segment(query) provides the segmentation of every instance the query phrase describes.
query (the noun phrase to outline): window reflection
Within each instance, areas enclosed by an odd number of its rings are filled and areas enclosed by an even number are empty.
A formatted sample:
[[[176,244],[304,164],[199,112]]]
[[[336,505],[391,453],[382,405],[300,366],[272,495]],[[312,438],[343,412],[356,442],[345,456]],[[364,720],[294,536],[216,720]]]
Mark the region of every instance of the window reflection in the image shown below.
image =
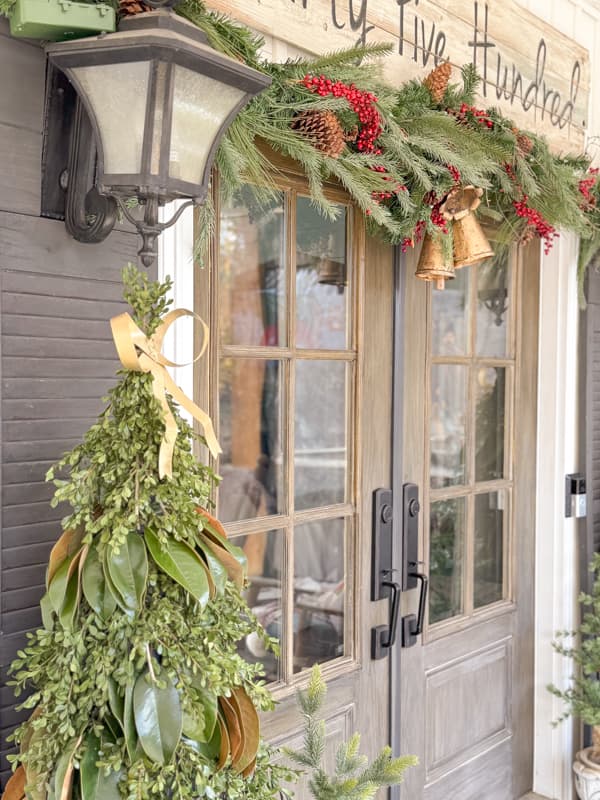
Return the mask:
[[[283,505],[283,464],[281,438],[281,363],[275,360],[240,358],[226,358],[221,360],[220,377],[220,443],[223,450],[220,460],[219,514],[221,521],[227,522],[264,516],[281,512]]]
[[[294,673],[315,664],[331,660],[344,654],[344,584],[345,562],[344,547],[345,519],[332,519],[312,522],[296,526],[294,533]]]
[[[466,504],[464,498],[437,501],[431,504],[430,515],[430,542],[429,565],[430,573],[429,618],[430,624],[459,615],[463,610],[463,560],[466,516]]]
[[[501,600],[503,596],[504,540],[504,519],[505,491],[476,495],[475,502],[475,548],[474,571],[474,607],[479,608]]]
[[[455,365],[433,365],[431,372],[431,409],[430,432],[430,480],[432,488],[441,488],[465,483],[466,407],[466,367]]]
[[[249,584],[245,592],[245,598],[250,608],[269,636],[281,642],[283,605],[282,600],[282,583],[284,556],[284,531],[271,531],[266,533],[249,535],[235,538],[233,543],[242,547],[248,560],[248,572]],[[264,666],[266,679],[270,681],[280,680],[280,659],[265,644],[264,639],[252,632],[240,644],[240,653],[251,663],[259,662]]]

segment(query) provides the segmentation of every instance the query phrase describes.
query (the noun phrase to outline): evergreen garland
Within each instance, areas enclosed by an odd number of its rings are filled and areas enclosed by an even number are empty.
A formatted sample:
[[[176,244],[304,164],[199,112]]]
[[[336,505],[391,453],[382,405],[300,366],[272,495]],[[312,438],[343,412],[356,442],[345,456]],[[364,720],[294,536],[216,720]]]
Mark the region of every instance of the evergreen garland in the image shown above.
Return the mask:
[[[308,180],[312,200],[325,216],[333,216],[337,210],[323,195],[323,182],[334,179],[341,183],[367,217],[369,230],[391,243],[411,247],[427,233],[444,236],[437,209],[448,191],[459,182],[483,188],[485,193],[478,213],[499,228],[495,238],[496,247],[540,236],[549,250],[558,228],[575,232],[582,240],[579,265],[581,275],[600,246],[600,215],[595,204],[600,194],[600,182],[586,155],[554,155],[543,138],[519,129],[495,108],[479,110],[474,105],[479,78],[472,64],[462,68],[460,84],[451,84],[437,101],[424,83],[413,79],[398,90],[384,83],[377,61],[391,49],[381,45],[366,45],[308,59],[297,59],[276,65],[260,58],[261,39],[244,27],[208,10],[203,0],[183,0],[176,10],[205,31],[212,46],[270,75],[273,84],[241,112],[221,145],[217,157],[221,190],[227,198],[248,181],[266,195],[273,189],[266,155],[258,146],[260,142],[301,164]],[[375,96],[382,130],[375,151],[360,151],[350,142],[337,159],[322,153],[292,128],[296,114],[309,110],[334,111],[346,132],[360,124],[346,98],[312,90],[308,79],[315,77],[352,87]],[[200,253],[209,236],[201,230]],[[584,195],[580,189],[585,180],[592,181]]]

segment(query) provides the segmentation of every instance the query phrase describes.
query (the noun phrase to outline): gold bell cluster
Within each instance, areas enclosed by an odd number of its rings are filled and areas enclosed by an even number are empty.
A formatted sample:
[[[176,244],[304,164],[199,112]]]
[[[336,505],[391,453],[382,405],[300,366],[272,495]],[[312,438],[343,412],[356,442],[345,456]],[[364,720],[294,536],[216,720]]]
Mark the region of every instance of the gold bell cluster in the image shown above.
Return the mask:
[[[451,253],[444,245],[441,237],[425,236],[417,268],[416,275],[420,279],[435,282],[438,289],[443,289],[446,281],[454,278],[456,269],[475,264],[493,256],[493,251],[489,242],[474,213],[481,202],[483,190],[472,186],[452,188],[439,208],[444,218],[451,223],[453,245]]]

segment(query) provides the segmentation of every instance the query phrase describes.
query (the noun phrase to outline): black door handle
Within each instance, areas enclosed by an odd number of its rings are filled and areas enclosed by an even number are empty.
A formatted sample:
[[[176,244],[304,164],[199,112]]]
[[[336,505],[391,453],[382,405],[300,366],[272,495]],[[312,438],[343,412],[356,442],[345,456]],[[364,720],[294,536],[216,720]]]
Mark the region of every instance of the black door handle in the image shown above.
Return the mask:
[[[389,625],[383,625],[377,626],[371,629],[371,655],[374,660],[382,659],[388,654],[395,643],[397,630],[398,619],[400,604],[400,587],[398,583],[394,581],[382,581],[382,586],[388,587],[391,592],[390,614]]]
[[[420,582],[419,606],[417,615],[411,614],[402,618],[402,647],[411,647],[417,643],[418,636],[422,634],[424,626],[425,611],[428,589],[428,578],[425,574],[418,572],[411,572],[410,576]]]

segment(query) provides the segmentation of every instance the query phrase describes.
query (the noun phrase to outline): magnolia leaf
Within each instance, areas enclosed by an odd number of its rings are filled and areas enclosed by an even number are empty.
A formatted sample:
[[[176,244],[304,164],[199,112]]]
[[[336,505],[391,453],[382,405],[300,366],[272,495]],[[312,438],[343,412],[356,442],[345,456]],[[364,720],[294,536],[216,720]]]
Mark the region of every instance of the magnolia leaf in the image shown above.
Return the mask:
[[[101,744],[95,736],[89,735],[86,750],[80,766],[81,776],[80,780],[81,790],[81,800],[121,800],[121,795],[118,788],[123,775],[123,771],[112,771],[107,775],[104,770],[97,766]]]
[[[135,723],[133,705],[134,682],[127,684],[125,691],[124,704],[123,725],[126,747],[131,761],[134,761],[139,750],[139,743]]]
[[[79,549],[84,535],[83,530],[65,530],[51,550],[47,571],[46,585],[49,586],[60,565],[66,560],[70,560]]]
[[[135,611],[127,606],[113,582],[108,569],[106,557],[107,555],[107,551],[105,551],[105,558],[102,565],[104,578],[105,580],[107,592],[114,598],[116,604],[131,618],[133,618]]]
[[[202,755],[209,761],[214,761],[219,758],[221,751],[222,738],[220,725],[216,724],[212,735],[209,741],[205,742],[189,739],[184,739],[183,741],[194,750]],[[227,757],[228,751],[225,754],[225,758]]]
[[[256,766],[256,758],[254,758],[254,759],[242,772],[242,776],[245,778],[251,777],[253,774],[255,770]]]
[[[59,617],[60,622],[65,630],[72,630],[79,601],[80,595],[80,590],[79,575],[77,571],[71,577],[67,585],[63,606],[60,612]]]
[[[228,574],[226,569],[222,562],[214,555],[207,543],[199,537],[196,537],[198,546],[202,553],[203,558],[206,560],[209,575],[213,580],[216,592],[220,594],[224,592]]]
[[[226,531],[220,521],[211,515],[204,509],[197,509],[202,519],[203,526],[203,530],[205,537],[226,550],[236,559],[245,572],[247,571],[247,559],[242,549],[230,543],[227,537]]]
[[[115,610],[117,602],[115,597],[107,583],[97,550],[92,547],[89,551],[83,567],[82,576],[82,585],[83,593],[87,602],[94,611],[105,620],[109,618]]]
[[[74,765],[73,763],[74,755],[82,740],[82,735],[75,741],[71,742],[68,748],[58,760],[53,782],[53,789],[56,800],[69,800],[72,792],[73,776]]]
[[[182,714],[178,692],[166,674],[161,675],[161,682],[166,683],[163,689],[151,681],[148,670],[137,679],[133,693],[133,708],[136,728],[143,750],[150,759],[162,765],[169,763],[181,738],[182,728]]]
[[[238,759],[244,748],[244,733],[241,728],[239,720],[232,704],[228,698],[220,697],[219,703],[221,714],[226,726],[229,738],[232,763],[232,767],[236,767]]]
[[[231,750],[229,736],[227,727],[223,717],[219,712],[218,719],[218,728],[220,736],[220,746],[218,758],[215,770],[218,771],[224,767]]]
[[[40,607],[44,628],[48,631],[52,631],[54,624],[54,614],[51,601],[47,591],[42,597],[40,601]]]
[[[236,713],[243,736],[243,747],[238,755],[234,766],[237,771],[242,772],[256,760],[260,739],[260,722],[255,706],[245,690],[239,686],[232,690],[230,701]]]
[[[204,710],[201,704],[196,703],[192,709],[183,712],[182,731],[183,735],[194,741],[205,742],[205,719]]]
[[[139,608],[146,589],[148,570],[147,551],[143,540],[138,533],[129,533],[118,551],[107,551],[106,563],[111,580],[128,609],[135,610]]]
[[[121,729],[118,720],[110,712],[104,715],[104,726],[103,739],[107,739],[108,741],[115,742],[121,737]]]
[[[197,540],[200,546],[205,548],[213,554],[216,559],[218,559],[223,566],[232,582],[240,589],[243,587],[245,580],[245,570],[234,556],[226,549],[204,535],[204,531],[197,534]]]
[[[154,560],[161,569],[178,583],[196,599],[202,607],[206,606],[209,599],[210,590],[206,567],[198,555],[185,543],[169,539],[163,547],[157,535],[151,529],[146,529],[145,536],[148,548]]]
[[[20,765],[7,782],[4,792],[2,796],[2,800],[22,800],[25,795],[26,774],[23,765]]]
[[[65,596],[67,592],[70,580],[78,567],[81,549],[71,558],[65,559],[56,570],[49,584],[48,591],[50,602],[54,611],[59,615],[65,601]]]
[[[115,680],[109,677],[108,682],[108,696],[110,708],[114,716],[119,723],[122,729],[124,729],[124,697],[119,694],[118,686]]]

